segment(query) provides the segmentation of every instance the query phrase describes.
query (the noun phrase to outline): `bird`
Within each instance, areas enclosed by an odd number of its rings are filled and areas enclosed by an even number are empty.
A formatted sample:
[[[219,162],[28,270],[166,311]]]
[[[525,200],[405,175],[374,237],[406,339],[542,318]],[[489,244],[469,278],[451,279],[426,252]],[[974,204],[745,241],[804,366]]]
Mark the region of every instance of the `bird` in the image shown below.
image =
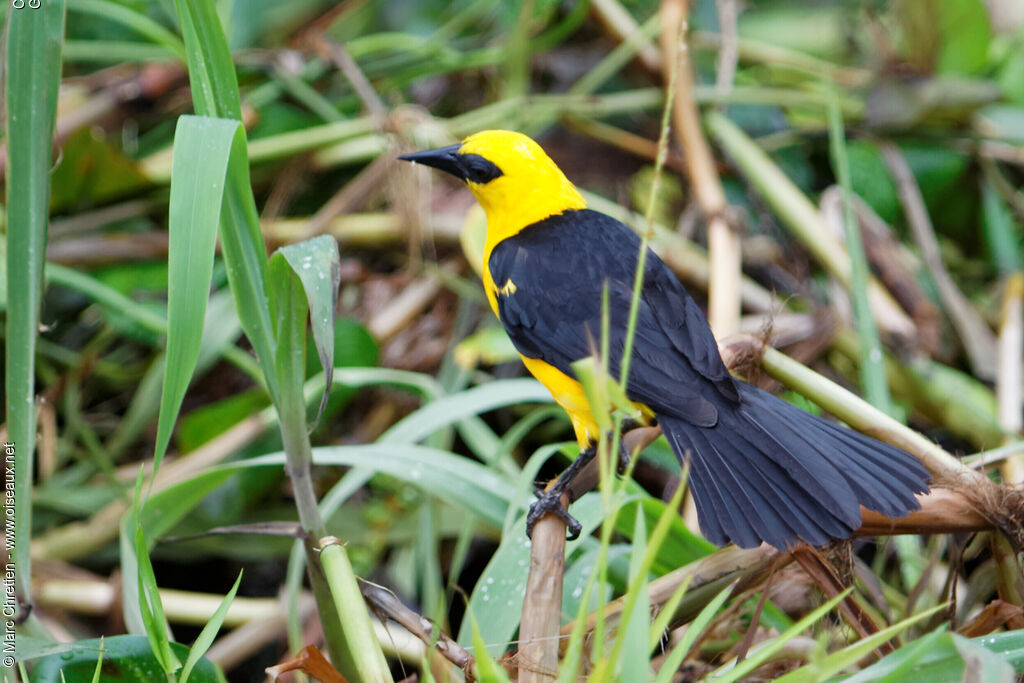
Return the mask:
[[[929,474],[917,458],[902,450],[812,414],[732,376],[724,364],[704,313],[665,263],[647,249],[625,395],[651,424],[657,423],[680,462],[689,461],[689,482],[702,535],[716,545],[759,546],[763,541],[783,551],[801,544],[824,545],[835,539],[848,539],[861,524],[861,505],[890,517],[902,517],[921,506],[914,494],[927,493]],[[534,139],[512,130],[483,130],[454,145],[403,155],[398,158],[436,168],[463,180],[485,211],[487,224],[481,275],[486,297],[529,372],[544,385],[569,416],[582,454],[530,510],[528,530],[543,515],[554,511],[568,521],[570,538],[579,534],[579,527],[558,500],[564,478],[592,455],[601,431],[571,364],[590,355],[602,334],[602,298],[607,291],[609,373],[619,376],[642,241],[634,231],[616,219],[587,208],[584,197]]]

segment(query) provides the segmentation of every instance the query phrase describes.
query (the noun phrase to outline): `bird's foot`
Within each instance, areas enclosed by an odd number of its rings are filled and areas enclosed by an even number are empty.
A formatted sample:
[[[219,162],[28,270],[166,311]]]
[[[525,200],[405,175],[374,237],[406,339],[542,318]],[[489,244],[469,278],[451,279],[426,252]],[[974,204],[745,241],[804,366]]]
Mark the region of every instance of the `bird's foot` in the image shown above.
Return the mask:
[[[581,524],[568,512],[567,507],[561,503],[562,489],[557,486],[547,490],[537,488],[534,492],[538,499],[530,506],[526,521],[526,528],[527,536],[531,538],[534,527],[539,520],[551,512],[565,523],[568,531],[567,540],[571,541],[578,538],[582,529]]]

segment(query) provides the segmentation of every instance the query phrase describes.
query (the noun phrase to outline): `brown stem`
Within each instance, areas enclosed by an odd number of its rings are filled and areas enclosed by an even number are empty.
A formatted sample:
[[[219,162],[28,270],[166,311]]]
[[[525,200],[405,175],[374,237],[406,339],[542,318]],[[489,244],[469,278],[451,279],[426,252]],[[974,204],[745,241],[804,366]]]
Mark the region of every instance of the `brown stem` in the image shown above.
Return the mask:
[[[711,151],[703,134],[695,96],[695,79],[688,46],[685,41],[688,25],[689,2],[685,0],[663,0],[662,5],[662,28],[661,41],[663,69],[668,80],[669,70],[674,60],[678,60],[677,86],[674,93],[674,120],[688,174],[696,200],[708,224],[708,236],[710,267],[709,308],[708,318],[713,331],[719,339],[734,333],[739,328],[741,264],[739,239],[725,220],[727,202]]]

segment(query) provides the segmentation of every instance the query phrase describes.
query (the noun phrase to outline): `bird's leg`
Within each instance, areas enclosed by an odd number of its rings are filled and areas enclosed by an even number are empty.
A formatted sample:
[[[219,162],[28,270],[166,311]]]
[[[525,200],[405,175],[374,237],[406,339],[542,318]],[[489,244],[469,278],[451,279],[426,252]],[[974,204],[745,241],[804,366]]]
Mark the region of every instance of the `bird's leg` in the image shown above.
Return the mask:
[[[577,457],[557,479],[554,484],[545,489],[535,488],[534,492],[538,499],[530,507],[526,521],[526,529],[528,537],[532,537],[532,530],[537,521],[549,513],[553,513],[567,525],[568,533],[567,540],[574,540],[579,537],[582,528],[579,522],[573,518],[561,501],[562,494],[566,492],[579,474],[594,458],[597,453],[597,443],[591,440],[590,445],[581,451]],[[619,444],[618,473],[622,474],[626,469],[630,461],[630,455],[620,437]],[[622,422],[622,434],[643,424],[632,420]],[[570,502],[582,495],[582,491],[574,496],[570,494]]]
[[[568,540],[574,540],[579,537],[582,528],[579,522],[570,515],[566,507],[562,503],[560,499],[573,480],[586,465],[592,461],[597,452],[597,445],[592,440],[591,445],[581,451],[577,457],[557,479],[554,484],[546,489],[535,488],[534,492],[538,499],[530,506],[526,521],[526,530],[528,537],[532,537],[533,528],[540,519],[549,513],[553,513],[566,524],[568,531]]]

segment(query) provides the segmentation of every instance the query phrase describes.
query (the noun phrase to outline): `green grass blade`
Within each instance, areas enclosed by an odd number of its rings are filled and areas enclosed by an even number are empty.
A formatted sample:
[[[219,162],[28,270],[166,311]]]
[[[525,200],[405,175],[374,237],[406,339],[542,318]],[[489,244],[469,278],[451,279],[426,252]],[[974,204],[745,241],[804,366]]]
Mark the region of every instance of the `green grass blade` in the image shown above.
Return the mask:
[[[202,630],[191,648],[179,678],[179,683],[186,683],[193,669],[212,644],[227,614],[229,608],[238,590],[242,577],[242,571],[240,571],[238,577],[230,590]]]
[[[310,472],[312,461],[310,440],[306,425],[306,408],[303,391],[305,369],[307,301],[301,283],[283,254],[279,251],[271,258],[267,281],[271,307],[271,314],[277,325],[274,335],[277,347],[273,359],[274,371],[279,381],[273,396],[280,418],[280,428],[285,452],[287,456],[287,470],[293,486],[296,504],[303,529],[318,538],[326,536],[326,530],[319,512]]]
[[[865,683],[884,680],[911,683],[931,683],[935,681],[1008,681],[1013,680],[1013,672],[1024,673],[1024,629],[970,639],[955,633],[938,631],[922,636],[844,680],[850,683]]]
[[[724,604],[732,594],[734,586],[729,586],[718,594],[706,605],[689,625],[684,633],[664,662],[654,683],[669,683],[685,657]]]
[[[132,9],[127,6],[106,0],[71,0],[68,7],[71,11],[95,16],[119,23],[156,44],[161,46],[184,62],[186,58],[185,48],[182,42],[174,33],[142,13]]]
[[[939,611],[947,608],[946,603],[917,614],[879,631],[866,638],[862,638],[849,646],[830,655],[810,666],[806,666],[791,672],[779,678],[779,683],[810,683],[837,674],[871,653],[874,649],[895,637],[913,625],[929,617]]]
[[[170,648],[170,639],[154,572],[149,556],[145,538],[141,526],[136,526],[135,547],[140,594],[139,605],[146,634],[150,642],[154,655],[166,673],[170,673],[180,668],[181,664]]]
[[[642,515],[636,515],[630,560],[630,590],[633,594],[632,607],[629,614],[623,614],[626,621],[616,639],[622,642],[621,649],[612,649],[612,665],[617,669],[622,680],[642,681],[650,679],[650,666],[648,654],[653,646],[650,636],[650,599],[648,589],[648,563],[644,562],[645,550],[647,546],[646,518]]]
[[[715,676],[710,679],[719,683],[733,683],[739,680],[764,663],[787,642],[817,622],[849,595],[852,589],[847,589],[808,614],[791,627],[756,651],[751,653],[748,658],[726,670],[719,676]]]
[[[175,0],[175,6],[182,29],[195,112],[200,115],[241,120],[241,108],[237,77],[228,44],[214,3],[208,0]]]
[[[134,543],[131,547],[134,559],[134,575],[136,579],[137,598],[136,602],[144,631],[155,657],[164,671],[169,674],[180,668],[181,664],[170,648],[170,634],[164,613],[144,531],[139,521],[139,512],[143,507],[143,472],[141,468],[136,481],[133,508],[122,524],[122,528],[130,524],[133,530]]]
[[[467,614],[466,620],[472,633],[472,650],[474,655],[478,680],[482,683],[509,683],[508,677],[503,669],[499,667],[488,651],[487,644],[479,629],[475,619],[471,614]]]
[[[35,356],[48,222],[53,135],[61,70],[61,43],[64,35],[65,7],[63,0],[52,0],[34,9],[26,3],[19,9],[12,3],[7,9],[7,19],[4,99],[6,112],[7,163],[6,167],[7,301],[4,371],[7,414],[8,443],[5,447],[5,458],[14,468],[14,562],[17,567],[14,588],[23,604],[31,604],[31,560],[28,547],[31,536],[31,487],[36,433]]]
[[[92,683],[99,683],[104,655],[104,649],[103,638],[101,635],[99,650],[95,667],[92,679]]]
[[[997,189],[989,179],[985,178],[981,182],[982,206],[982,225],[990,259],[996,266],[1002,275],[1024,270],[1024,257],[1022,257],[1022,244],[1020,224],[1015,222],[1013,214],[1002,199]]]
[[[338,292],[340,285],[340,259],[337,241],[332,237],[323,235],[299,244],[282,247],[279,252],[289,265],[301,283],[307,298],[313,337],[325,378],[325,387],[316,417],[313,421],[314,425],[319,421],[327,402],[334,366],[334,323]]]
[[[532,379],[514,379],[491,382],[431,402],[392,426],[380,437],[379,441],[396,442],[414,442],[424,438],[438,430],[462,419],[504,406],[528,402],[551,402],[551,395],[540,383]]]
[[[154,459],[157,468],[169,444],[175,421],[199,357],[203,326],[211,279],[218,223],[221,211],[224,183],[233,149],[244,144],[244,132],[236,121],[203,117],[183,116],[176,129],[169,211],[168,295],[168,336],[164,378]]]
[[[882,347],[869,299],[870,272],[861,237],[859,225],[853,211],[853,191],[838,92],[830,90],[827,100],[827,113],[832,165],[842,193],[842,221],[847,253],[849,257],[850,287],[855,323],[860,340],[860,377],[866,399],[877,408],[888,414],[893,413]]]

